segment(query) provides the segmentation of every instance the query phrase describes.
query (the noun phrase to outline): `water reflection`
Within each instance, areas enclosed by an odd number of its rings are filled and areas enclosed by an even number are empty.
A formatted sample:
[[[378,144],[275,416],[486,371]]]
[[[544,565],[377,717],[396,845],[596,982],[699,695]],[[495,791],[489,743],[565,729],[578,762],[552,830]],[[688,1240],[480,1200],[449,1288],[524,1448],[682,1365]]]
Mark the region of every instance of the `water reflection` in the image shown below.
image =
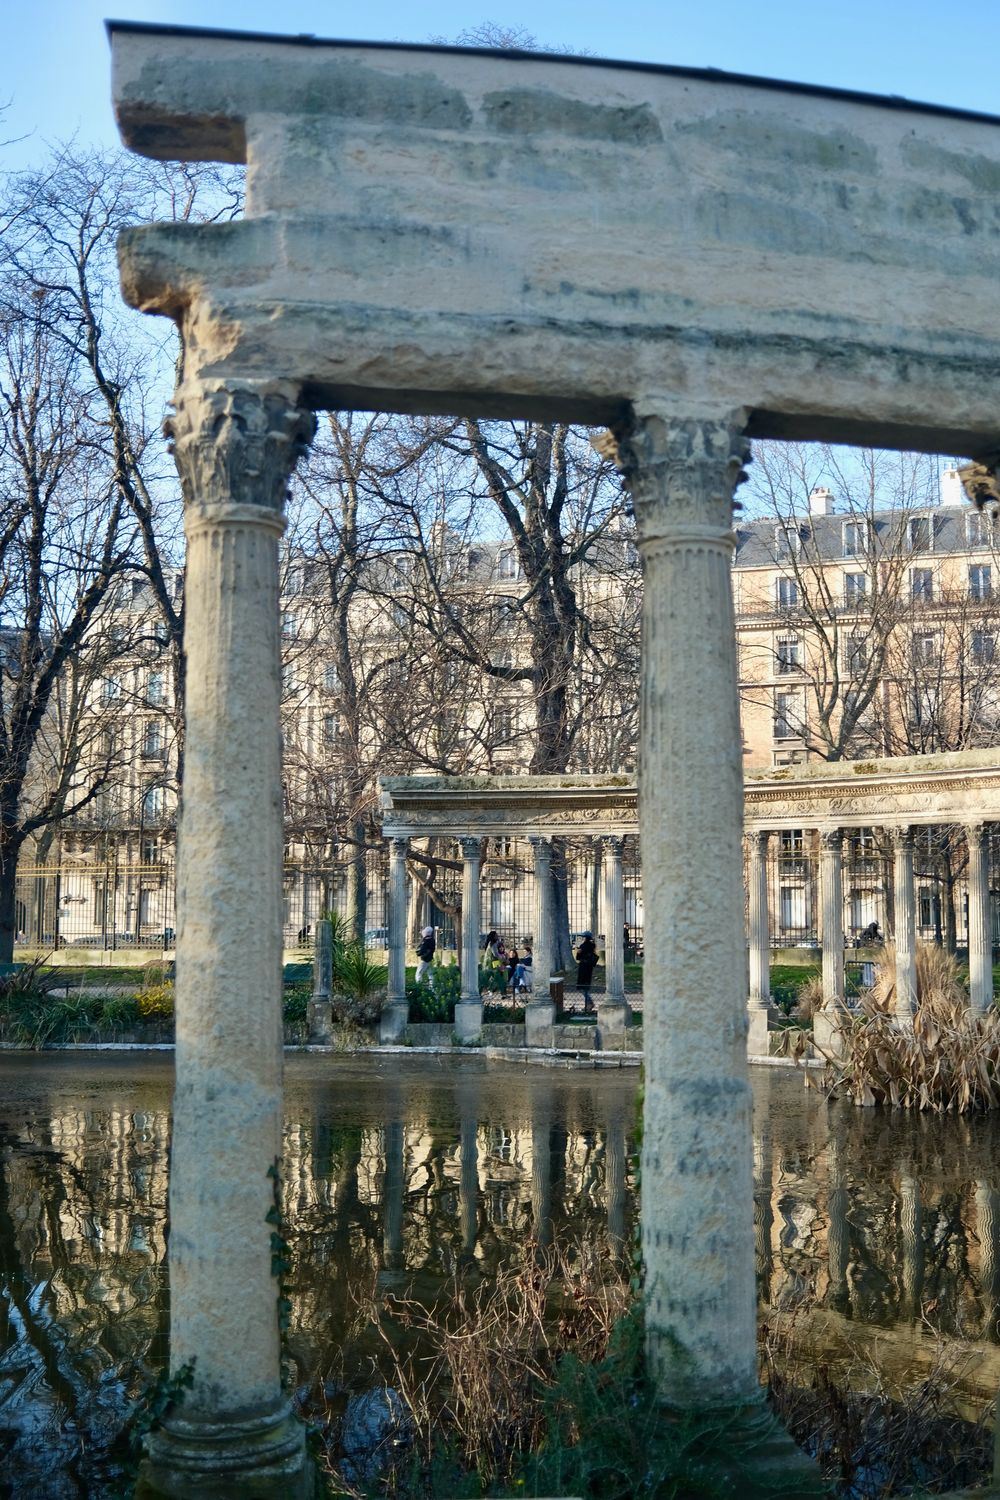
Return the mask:
[[[602,1238],[614,1254],[630,1252],[634,1194],[630,1140],[637,1076],[634,1072],[551,1071],[433,1060],[295,1058],[289,1065],[283,1173],[284,1210],[291,1248],[289,1349],[303,1381],[342,1372],[363,1383],[382,1351],[356,1304],[366,1290],[414,1287],[419,1296],[432,1297],[457,1273],[489,1276],[499,1264],[517,1264],[534,1240],[547,1244],[570,1234]],[[101,1496],[109,1445],[133,1392],[163,1359],[166,1322],[165,1221],[170,1062],[157,1057],[0,1057],[0,1495]],[[763,1315],[772,1323],[777,1309],[795,1322],[798,1345],[823,1362],[855,1363],[858,1350],[892,1375],[931,1366],[939,1332],[967,1360],[961,1378],[970,1411],[995,1392],[1000,1375],[1000,1120],[908,1119],[828,1105],[788,1072],[759,1071],[755,1078],[754,1231]]]

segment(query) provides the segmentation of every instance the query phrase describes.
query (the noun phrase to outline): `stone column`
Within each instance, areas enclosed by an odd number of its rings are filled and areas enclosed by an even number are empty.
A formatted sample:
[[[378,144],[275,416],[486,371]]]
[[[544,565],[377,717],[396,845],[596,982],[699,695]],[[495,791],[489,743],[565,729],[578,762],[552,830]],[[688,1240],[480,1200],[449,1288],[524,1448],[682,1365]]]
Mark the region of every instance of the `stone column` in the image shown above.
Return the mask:
[[[896,969],[894,1013],[900,1026],[911,1026],[917,998],[916,973],[916,938],[913,848],[913,830],[909,826],[892,830],[894,857],[894,894]]]
[[[313,971],[313,987],[309,1011],[309,1042],[322,1044],[331,1042],[332,1036],[332,1017],[331,1004],[332,982],[332,925],[329,919],[320,917],[316,920]]]
[[[814,1015],[813,1036],[816,1047],[822,1056],[839,1056],[843,1049],[841,1030],[844,1020],[844,950],[842,848],[842,832],[839,828],[821,830],[819,834],[819,895],[821,922],[823,1007]]]
[[[598,1046],[624,1048],[629,1020],[629,1010],[625,996],[624,950],[624,921],[623,838],[616,836],[604,839],[603,921],[605,946],[606,993],[598,1002]]]
[[[459,840],[463,861],[462,904],[461,993],[455,1012],[455,1030],[460,1041],[476,1041],[482,1034],[482,1004],[479,986],[480,892],[481,846],[479,838],[464,838]]]
[[[555,1011],[550,996],[550,978],[552,962],[551,840],[541,837],[534,837],[529,840],[533,852],[535,885],[532,978],[532,993],[525,1013],[526,1045],[551,1047]]]
[[[982,822],[966,825],[968,856],[968,941],[970,1004],[974,1013],[983,1014],[993,1005],[992,943],[990,900],[988,877],[988,842]]]
[[[768,902],[768,849],[770,834],[768,830],[752,830],[748,836],[749,848],[748,877],[749,1019],[748,1052],[750,1056],[766,1056],[768,1052],[768,1010],[770,1003],[770,936]]]
[[[750,453],[737,422],[659,415],[639,418],[620,447],[637,520],[644,579],[639,805],[645,903],[644,1039],[646,1079],[642,1171],[642,1247],[646,1270],[647,1353],[664,1403],[682,1409],[722,1408],[760,1403],[756,1348],[750,1088],[748,1079],[742,872],[742,751],[731,582],[733,492]]]
[[[313,417],[296,406],[296,391],[281,384],[181,388],[168,427],[184,495],[187,548],[184,646],[187,660],[185,772],[177,856],[176,1051],[169,1203],[170,1371],[193,1367],[193,1385],[150,1437],[136,1493],[147,1496],[300,1496],[308,1492],[304,1436],[281,1389],[277,1278],[273,1275],[271,1242],[282,1136],[282,824],[278,551],[288,479],[313,432]]]
[[[408,1008],[405,985],[405,969],[407,922],[407,888],[406,859],[408,839],[396,837],[389,840],[389,903],[387,927],[388,965],[388,982],[386,1002],[380,1025],[380,1041],[394,1042],[400,1039],[408,1023]]]

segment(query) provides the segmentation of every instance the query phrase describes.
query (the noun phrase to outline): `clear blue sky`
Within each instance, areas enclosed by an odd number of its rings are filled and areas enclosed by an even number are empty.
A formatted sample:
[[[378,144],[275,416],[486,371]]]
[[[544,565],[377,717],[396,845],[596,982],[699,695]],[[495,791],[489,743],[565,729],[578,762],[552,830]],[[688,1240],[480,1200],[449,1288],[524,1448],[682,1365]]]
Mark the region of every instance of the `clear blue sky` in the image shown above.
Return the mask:
[[[26,166],[42,158],[45,140],[76,136],[80,144],[109,144],[117,140],[109,106],[109,66],[104,17],[360,39],[420,41],[456,37],[463,29],[489,22],[526,29],[543,45],[587,51],[595,55],[722,69],[872,91],[1000,113],[996,58],[1000,57],[1000,0],[745,0],[602,0],[471,0],[424,0],[420,3],[375,0],[354,7],[325,0],[131,0],[65,0],[9,0],[4,8],[0,100],[8,104],[0,131],[0,168]]]

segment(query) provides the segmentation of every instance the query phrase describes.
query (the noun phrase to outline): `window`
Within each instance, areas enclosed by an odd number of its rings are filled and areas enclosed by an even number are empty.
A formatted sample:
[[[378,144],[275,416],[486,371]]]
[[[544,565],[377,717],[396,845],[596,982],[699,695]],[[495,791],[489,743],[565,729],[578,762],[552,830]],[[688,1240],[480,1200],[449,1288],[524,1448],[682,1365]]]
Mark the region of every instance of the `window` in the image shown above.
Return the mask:
[[[992,517],[985,512],[972,510],[966,513],[966,525],[967,543],[970,548],[993,546],[995,538]]]
[[[149,719],[145,725],[142,744],[142,753],[145,757],[152,758],[160,757],[163,750],[163,740],[162,725],[158,719]]]
[[[777,559],[784,559],[797,556],[801,540],[798,528],[790,524],[776,525],[774,537],[775,555]]]
[[[102,701],[106,704],[117,701],[121,698],[122,689],[120,678],[113,676],[108,676],[103,679],[101,691]]]
[[[991,568],[989,564],[969,565],[969,593],[972,600],[981,602],[987,600],[992,594]]]
[[[797,637],[789,637],[778,640],[776,653],[777,671],[779,675],[783,675],[800,672],[801,668],[801,643]]]
[[[297,618],[295,613],[291,611],[284,611],[282,614],[281,625],[281,634],[284,639],[292,639],[296,636],[297,630]]]
[[[802,730],[802,718],[798,695],[793,693],[776,692],[774,696],[774,739],[798,737]]]
[[[776,582],[778,608],[785,610],[796,608],[799,602],[797,581],[793,578],[787,577],[779,577]]]
[[[933,570],[929,568],[914,568],[910,570],[911,598],[913,602],[924,604],[932,602],[933,598]]]
[[[919,667],[931,665],[937,660],[938,650],[937,635],[933,632],[914,632],[912,639],[912,657],[914,665]]]
[[[291,662],[284,662],[282,668],[282,688],[284,693],[290,693],[295,691],[297,683],[297,677],[295,664]]]
[[[500,742],[509,741],[513,737],[514,723],[513,709],[510,704],[496,704],[493,711],[493,729],[494,735]]]
[[[323,744],[328,747],[336,745],[340,737],[340,722],[337,714],[324,714],[322,721],[322,734]]]
[[[853,675],[862,675],[868,663],[868,642],[867,637],[859,634],[852,634],[846,641],[844,658],[846,670]]]
[[[332,663],[325,663],[323,684],[324,690],[327,694],[336,694],[339,690],[339,679],[336,666]]]
[[[500,552],[497,559],[497,578],[504,580],[510,580],[517,579],[519,575],[519,564],[516,552],[511,549],[505,549]]]
[[[867,576],[863,573],[844,573],[844,598],[846,607],[850,608],[859,606],[864,603],[867,591]]]
[[[143,819],[152,819],[160,817],[163,811],[164,799],[164,790],[162,785],[155,784],[148,787],[143,795],[141,807]]]
[[[842,533],[843,555],[850,558],[864,555],[864,529],[861,522],[852,520],[843,522]]]
[[[926,552],[932,550],[933,540],[933,522],[930,516],[916,516],[909,519],[907,529],[907,538],[910,549],[915,552]]]
[[[165,701],[165,674],[161,671],[152,671],[148,674],[146,697],[149,704],[156,705],[162,705]]]
[[[971,648],[971,654],[973,662],[978,665],[990,665],[996,660],[996,636],[994,632],[986,630],[975,630],[972,635]]]

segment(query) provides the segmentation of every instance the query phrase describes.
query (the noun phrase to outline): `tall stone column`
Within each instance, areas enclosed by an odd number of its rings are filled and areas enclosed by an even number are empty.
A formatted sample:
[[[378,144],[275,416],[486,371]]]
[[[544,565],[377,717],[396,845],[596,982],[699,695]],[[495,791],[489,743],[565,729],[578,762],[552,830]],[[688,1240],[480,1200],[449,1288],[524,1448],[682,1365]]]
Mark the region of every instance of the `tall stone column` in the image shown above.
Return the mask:
[[[750,452],[736,422],[656,415],[638,419],[620,449],[637,519],[644,578],[639,799],[647,941],[644,977],[645,1112],[642,1169],[642,1248],[646,1267],[647,1343],[651,1370],[666,1404],[681,1408],[721,1408],[760,1401],[756,1357],[751,1111],[747,1063],[742,871],[742,752],[730,570],[733,550],[732,496]]]
[[[843,1050],[842,1027],[846,1019],[844,1012],[844,937],[843,914],[842,833],[839,828],[821,830],[819,834],[819,890],[822,948],[822,1007],[813,1018],[813,1040],[822,1056],[840,1056]]]
[[[751,1056],[766,1056],[768,1051],[768,1009],[770,1002],[770,934],[768,900],[768,849],[770,834],[768,830],[753,830],[749,835],[748,890],[749,1023],[748,1052]]]
[[[551,840],[541,837],[532,837],[529,841],[533,851],[534,873],[534,923],[532,960],[532,993],[525,1013],[527,1046],[551,1046],[555,1011],[550,995],[550,980],[552,959]]]
[[[908,826],[892,830],[894,857],[894,892],[896,972],[894,1012],[900,1026],[911,1026],[917,998],[916,969],[916,940],[913,829]]]
[[[313,971],[313,987],[309,1010],[309,1042],[322,1044],[331,1042],[332,1036],[332,1014],[331,1005],[332,983],[332,924],[329,918],[320,917],[316,920]]]
[[[988,843],[983,823],[966,825],[968,856],[968,941],[970,1004],[973,1011],[983,1015],[993,1004],[992,942],[990,901],[988,877]]]
[[[184,796],[178,833],[175,1085],[169,1199],[170,1371],[192,1367],[194,1383],[149,1439],[137,1493],[146,1496],[300,1496],[308,1491],[303,1433],[280,1386],[279,1283],[272,1273],[272,1235],[282,1131],[282,824],[278,551],[288,477],[312,435],[314,418],[296,405],[297,391],[279,384],[181,387],[168,428],[184,494],[187,552],[184,644],[187,662]]]
[[[603,923],[605,942],[606,992],[598,1002],[598,1038],[600,1047],[624,1047],[629,1017],[629,1009],[625,999],[623,838],[615,836],[604,839]]]
[[[480,892],[481,846],[479,838],[464,838],[459,840],[463,861],[462,905],[461,992],[455,1013],[455,1028],[460,1041],[478,1040],[482,1029],[482,1004],[479,986]]]
[[[407,887],[406,858],[408,843],[407,838],[392,838],[389,842],[389,863],[387,940],[388,954],[388,982],[386,1002],[380,1025],[380,1039],[384,1042],[399,1041],[408,1023],[408,1008],[405,985],[405,968],[407,921]]]

